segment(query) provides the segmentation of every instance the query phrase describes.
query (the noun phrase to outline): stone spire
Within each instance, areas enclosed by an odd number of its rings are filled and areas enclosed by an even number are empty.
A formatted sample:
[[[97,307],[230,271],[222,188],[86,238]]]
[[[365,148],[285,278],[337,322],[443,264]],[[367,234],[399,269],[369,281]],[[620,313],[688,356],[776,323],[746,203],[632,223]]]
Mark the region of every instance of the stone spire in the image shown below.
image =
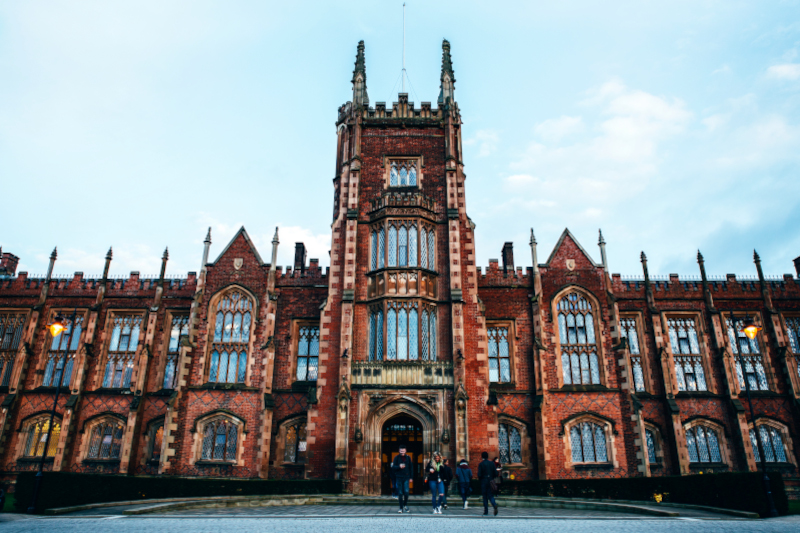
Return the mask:
[[[643,269],[645,289],[646,299],[649,309],[653,312],[657,312],[655,306],[654,296],[651,285],[650,280],[646,254],[642,250],[640,257]]]
[[[455,79],[451,56],[450,53],[450,44],[445,38],[442,45],[443,52],[442,59],[442,69],[440,79],[440,94],[438,100],[438,105],[443,105],[450,101],[454,101],[454,87]]]
[[[209,249],[212,242],[211,239],[211,227],[209,227],[207,235],[204,241],[204,249],[201,267],[201,271],[205,271],[208,260],[209,253]]]
[[[358,45],[354,71],[352,80],[353,86],[353,105],[356,107],[363,106],[365,107],[369,105],[369,99],[367,91],[366,79],[365,56],[364,52],[365,48],[363,39]]]
[[[48,268],[45,281],[45,284],[49,284],[57,257],[57,247],[55,247],[51,254]]]
[[[599,236],[598,245],[600,249],[601,255],[601,260],[603,268],[607,269],[607,262],[606,251],[605,247],[606,243],[603,237],[602,231],[600,228],[599,232]]]
[[[713,301],[713,296],[712,296],[707,277],[703,255],[698,248],[697,257],[697,262],[699,266],[705,301],[709,312],[716,312]],[[716,338],[715,343],[716,345]]]
[[[168,247],[166,247],[162,257],[162,262],[161,269],[158,282],[159,286],[163,286],[164,281],[167,262],[169,257]]]
[[[104,283],[108,279],[108,275],[111,261],[113,257],[113,252],[112,247],[110,247],[105,258],[105,262],[102,279]]]

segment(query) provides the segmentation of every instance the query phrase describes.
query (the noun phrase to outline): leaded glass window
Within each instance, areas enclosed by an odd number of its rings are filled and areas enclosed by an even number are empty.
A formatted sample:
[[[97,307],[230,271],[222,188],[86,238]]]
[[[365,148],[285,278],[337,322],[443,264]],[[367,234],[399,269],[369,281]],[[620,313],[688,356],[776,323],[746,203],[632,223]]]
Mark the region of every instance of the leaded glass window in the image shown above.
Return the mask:
[[[246,376],[253,307],[252,301],[244,293],[235,290],[226,294],[217,304],[213,342],[211,348],[211,361],[208,382],[227,383],[244,383]]]
[[[513,463],[522,463],[522,444],[520,432],[514,425],[500,423],[499,426],[499,459],[502,464]]]
[[[694,318],[674,318],[668,318],[669,337],[674,360],[677,384],[680,391],[704,391],[708,390],[700,349],[697,329]]]
[[[388,233],[388,259],[387,266],[392,267],[397,267],[397,228],[394,226],[390,226]]]
[[[785,321],[790,347],[792,352],[795,356],[795,363],[798,376],[800,378],[800,317],[787,317]]]
[[[408,230],[408,259],[407,263],[409,267],[417,267],[417,250],[418,244],[417,239],[418,231],[416,225],[412,224]]]
[[[652,464],[657,462],[656,447],[656,437],[654,431],[649,429],[645,429],[645,435],[646,445],[648,457],[648,461]]]
[[[427,232],[423,227],[419,233],[420,239],[419,238],[420,262],[420,268],[428,268]]]
[[[371,233],[371,270],[374,270],[378,268],[378,231],[374,229]]]
[[[581,422],[574,425],[570,430],[570,435],[572,458],[572,463],[590,463],[594,462],[603,463],[608,462],[608,457],[605,431],[600,425],[590,422]]]
[[[299,328],[298,348],[297,349],[297,381],[317,381],[319,348],[319,327],[313,326],[304,326]]]
[[[758,432],[765,457],[765,462],[787,462],[787,457],[781,434],[779,430],[771,426],[763,424],[758,426]],[[756,439],[756,432],[751,428],[749,432],[754,456],[756,462],[760,462],[760,456]]]
[[[68,322],[65,329],[56,337],[50,336],[51,340],[44,371],[43,386],[54,386],[69,387],[75,356],[79,347],[82,330],[83,316],[76,316],[74,324]]]
[[[408,259],[408,230],[405,226],[401,226],[399,230],[398,235],[398,265],[402,267],[409,266]]]
[[[24,457],[40,457],[44,454],[45,446],[47,446],[47,457],[54,457],[57,449],[61,428],[59,420],[54,419],[53,428],[50,437],[49,445],[47,442],[47,435],[50,421],[49,416],[42,416],[29,424],[23,454]]]
[[[417,164],[416,160],[397,160],[391,162],[389,186],[394,187],[398,187],[417,186]]]
[[[434,231],[423,224],[419,224],[406,220],[391,220],[384,226],[374,227],[370,234],[370,269],[373,270],[387,267],[420,267],[434,270]]]
[[[385,264],[385,233],[382,227],[378,232],[378,268],[384,268]]]
[[[369,360],[379,361],[384,359],[384,345],[386,348],[385,359],[392,361],[436,360],[436,328],[435,307],[414,301],[388,301],[385,305],[386,326],[384,332],[384,311],[382,307],[376,306],[371,308],[369,316]]]
[[[103,387],[124,388],[129,388],[135,360],[135,355],[138,347],[139,337],[143,315],[121,314],[113,316],[111,339],[109,346],[103,383]]]
[[[0,316],[0,385],[5,387],[9,386],[16,355],[22,336],[26,317],[26,313],[2,313]]]
[[[149,460],[153,462],[160,462],[163,441],[164,425],[163,421],[153,425],[150,429]]]
[[[511,381],[511,371],[509,342],[509,327],[492,326],[487,328],[489,355],[489,364],[490,382],[505,383]]]
[[[124,426],[121,421],[114,419],[106,419],[93,427],[90,434],[89,449],[87,455],[87,459],[119,459],[124,432]]]
[[[747,379],[747,384],[751,390],[769,390],[768,384],[759,345],[758,338],[749,339],[742,330],[744,324],[741,318],[732,319],[728,317],[726,321],[729,340],[736,364],[737,373],[740,387],[745,389],[745,375]]]
[[[428,230],[428,268],[431,270],[435,270],[435,233],[433,229]]]
[[[564,296],[558,303],[557,308],[562,357],[562,367],[564,384],[600,384],[600,367],[598,358],[594,324],[591,303],[578,292],[573,292]]]
[[[718,435],[715,430],[706,426],[699,425],[686,429],[686,438],[689,457],[691,463],[718,463],[722,462]]]
[[[201,460],[231,462],[236,460],[237,451],[238,427],[231,420],[223,418],[218,418],[205,424]]]
[[[165,369],[163,384],[163,389],[173,389],[177,387],[178,375],[177,369],[180,355],[181,343],[187,339],[188,335],[188,324],[189,318],[188,314],[177,314],[172,316],[169,342],[167,350]]]
[[[620,331],[621,337],[626,339],[630,356],[633,379],[634,389],[638,392],[646,390],[644,376],[643,365],[636,326],[636,319],[631,317],[620,319]]]
[[[307,446],[306,433],[306,422],[296,422],[287,427],[286,431],[284,455],[284,462],[299,464],[305,464],[306,460],[306,452]]]

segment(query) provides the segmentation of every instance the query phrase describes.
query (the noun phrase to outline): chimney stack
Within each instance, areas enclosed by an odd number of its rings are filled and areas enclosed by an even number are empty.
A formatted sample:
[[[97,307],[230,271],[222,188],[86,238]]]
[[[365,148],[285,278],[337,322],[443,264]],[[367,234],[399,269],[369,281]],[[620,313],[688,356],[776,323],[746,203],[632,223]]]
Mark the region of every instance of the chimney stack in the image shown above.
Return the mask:
[[[306,263],[307,251],[305,246],[303,242],[298,242],[295,246],[295,251],[294,264],[293,268],[295,272],[299,271],[302,273],[304,273],[306,267]]]
[[[0,275],[5,276],[14,276],[19,262],[19,258],[13,254],[5,252],[2,252],[2,248],[0,248]]]
[[[502,249],[501,255],[503,263],[503,270],[506,274],[509,270],[513,272],[514,270],[513,245],[513,242],[506,242]]]

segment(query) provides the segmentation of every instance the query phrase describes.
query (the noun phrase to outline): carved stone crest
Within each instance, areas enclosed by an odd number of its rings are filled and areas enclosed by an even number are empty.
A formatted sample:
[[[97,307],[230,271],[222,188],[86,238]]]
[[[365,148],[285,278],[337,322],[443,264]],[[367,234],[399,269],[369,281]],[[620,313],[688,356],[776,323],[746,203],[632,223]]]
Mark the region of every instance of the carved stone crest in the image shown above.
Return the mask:
[[[243,258],[235,258],[233,261],[233,265],[236,271],[240,270],[243,265]]]
[[[575,268],[575,260],[573,259],[567,259],[566,262],[566,266],[568,270],[573,271]]]

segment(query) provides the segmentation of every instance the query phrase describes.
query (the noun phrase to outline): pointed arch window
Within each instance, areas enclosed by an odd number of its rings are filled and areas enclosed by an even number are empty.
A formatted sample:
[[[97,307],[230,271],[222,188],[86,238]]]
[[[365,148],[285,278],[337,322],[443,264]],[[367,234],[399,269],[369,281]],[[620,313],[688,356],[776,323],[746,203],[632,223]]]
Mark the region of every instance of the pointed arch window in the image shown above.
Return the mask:
[[[798,376],[800,378],[800,317],[786,317],[785,321],[787,333],[791,350],[795,357],[795,363]]]
[[[637,328],[636,318],[632,317],[626,317],[619,320],[621,337],[626,339],[627,342],[633,376],[633,381],[634,389],[638,392],[646,391],[643,366],[643,362],[640,350]]]
[[[238,426],[231,420],[227,418],[218,418],[210,420],[206,423],[203,429],[203,442],[201,455],[201,459],[205,461],[212,461],[231,462],[236,461],[238,437]]]
[[[112,329],[103,383],[103,387],[112,388],[130,388],[131,380],[139,339],[143,316],[139,314],[114,314],[112,322]]]
[[[296,421],[286,427],[286,432],[284,450],[284,462],[298,464],[305,464],[306,460],[307,441],[306,421]]]
[[[670,343],[673,355],[678,389],[682,391],[708,391],[700,348],[697,326],[694,318],[684,317],[671,317],[667,319],[669,331]]]
[[[87,459],[119,459],[124,432],[124,426],[121,421],[111,418],[106,418],[92,427],[90,434],[89,448],[87,454]]]
[[[219,383],[244,383],[246,379],[248,356],[253,315],[253,302],[243,291],[234,290],[225,294],[217,303],[208,381]]]
[[[764,451],[765,461],[769,463],[784,463],[788,462],[784,441],[781,430],[770,425],[766,424],[760,424],[757,428],[762,447]],[[760,462],[760,456],[756,439],[756,432],[751,426],[749,433],[754,456],[756,463]]]
[[[75,358],[80,342],[83,320],[83,316],[76,316],[74,323],[67,323],[67,328],[54,338],[48,333],[50,337],[50,348],[47,355],[42,385],[47,387],[52,386],[69,387]]]
[[[714,429],[706,425],[698,424],[685,430],[690,463],[718,463],[722,462],[722,457],[718,432]]]
[[[319,340],[319,327],[314,325],[301,325],[298,330],[297,353],[297,367],[296,376],[298,381],[316,381],[318,374]]]
[[[391,162],[389,181],[389,185],[392,187],[400,187],[417,186],[417,164],[416,160],[395,160]]]
[[[19,347],[23,332],[23,328],[26,320],[26,313],[2,313],[0,316],[0,385],[5,387],[9,386],[17,351]]]
[[[489,355],[489,368],[490,382],[499,383],[507,383],[511,381],[511,358],[509,326],[493,325],[487,328]]]
[[[29,458],[42,457],[45,451],[45,446],[47,445],[47,452],[46,457],[55,457],[61,430],[61,422],[59,418],[54,418],[49,444],[47,444],[47,436],[50,420],[49,415],[44,415],[36,418],[29,423],[26,430],[27,436],[23,451],[22,456]]]
[[[188,314],[175,314],[171,316],[171,325],[165,365],[164,379],[162,385],[163,389],[173,389],[177,387],[179,376],[177,370],[181,347],[181,343],[188,341],[188,322],[189,318]]]
[[[522,463],[522,437],[519,429],[512,424],[501,423],[498,430],[499,450],[499,459],[502,464],[515,463]]]
[[[564,385],[595,384],[600,384],[600,368],[592,305],[583,295],[577,292],[572,292],[561,298],[557,305],[563,379]]]
[[[758,337],[751,340],[743,333],[744,319],[740,318],[731,319],[729,316],[726,320],[729,341],[734,355],[739,384],[742,389],[745,389],[745,379],[747,379],[750,390],[763,391],[769,390],[768,382],[760,349]]]
[[[570,429],[570,441],[573,463],[604,463],[609,462],[606,434],[602,426],[593,422],[585,421],[574,424]]]

